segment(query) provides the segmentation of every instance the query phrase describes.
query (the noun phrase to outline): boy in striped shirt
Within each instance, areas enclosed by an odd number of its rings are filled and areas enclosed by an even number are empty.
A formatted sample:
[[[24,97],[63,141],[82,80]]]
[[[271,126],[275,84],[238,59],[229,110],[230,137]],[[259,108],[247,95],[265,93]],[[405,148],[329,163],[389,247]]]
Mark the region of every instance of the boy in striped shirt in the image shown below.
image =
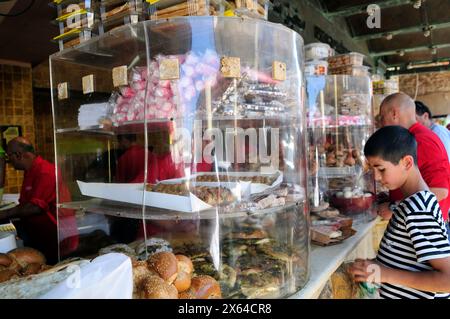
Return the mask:
[[[416,299],[420,298],[433,299],[450,299],[450,246],[442,214],[435,195],[430,192],[417,167],[417,144],[412,134],[405,128],[398,126],[386,126],[375,132],[368,140],[364,149],[365,156],[377,180],[390,190],[399,189],[403,192],[404,198],[393,211],[393,216],[390,221],[380,245],[376,260],[356,260],[349,269],[355,281],[364,282],[381,283],[380,294],[381,298],[398,299],[409,298]]]

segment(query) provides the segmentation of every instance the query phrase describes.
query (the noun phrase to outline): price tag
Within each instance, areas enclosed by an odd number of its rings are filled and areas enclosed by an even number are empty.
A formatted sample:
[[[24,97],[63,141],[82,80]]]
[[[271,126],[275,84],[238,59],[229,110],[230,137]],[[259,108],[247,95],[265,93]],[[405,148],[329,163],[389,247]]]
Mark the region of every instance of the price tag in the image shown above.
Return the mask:
[[[272,70],[272,78],[275,80],[282,81],[286,80],[286,64],[282,62],[277,61],[273,61]]]
[[[162,60],[161,60],[159,69],[160,73],[160,79],[165,80],[170,80],[179,79],[180,77],[179,64],[178,59],[164,59]]]
[[[62,82],[64,83],[58,83],[57,88],[58,96],[58,100],[63,100],[68,98],[68,83],[66,82]]]
[[[236,57],[222,57],[221,60],[221,72],[224,77],[233,78],[240,78],[241,74],[240,67],[240,58]]]
[[[87,94],[92,93],[95,91],[94,84],[94,75],[92,74],[85,76],[82,79],[83,94]]]
[[[115,87],[124,86],[128,85],[127,68],[127,66],[125,65],[123,66],[119,66],[112,69],[112,73],[113,85]]]

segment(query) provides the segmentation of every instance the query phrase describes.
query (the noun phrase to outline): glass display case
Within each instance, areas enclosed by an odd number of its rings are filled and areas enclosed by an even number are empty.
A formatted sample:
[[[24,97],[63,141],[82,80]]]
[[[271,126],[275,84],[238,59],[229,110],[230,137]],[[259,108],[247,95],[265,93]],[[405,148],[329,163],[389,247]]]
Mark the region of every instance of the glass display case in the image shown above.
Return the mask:
[[[351,217],[358,222],[367,221],[375,217],[372,207],[375,201],[375,184],[373,176],[365,163],[363,151],[365,143],[374,130],[374,122],[372,106],[371,81],[368,76],[331,75],[327,76],[311,76],[306,78],[308,97],[308,114],[307,119],[309,142],[309,194],[311,206],[311,211],[319,212],[323,210],[327,210],[331,207],[338,209],[340,213]]]
[[[193,262],[195,275],[208,275],[219,281],[223,298],[281,298],[295,293],[305,285],[309,271],[309,213],[306,195],[307,169],[303,74],[303,40],[297,33],[282,26],[261,20],[206,16],[149,21],[126,25],[50,57],[56,156],[59,182],[67,187],[58,189],[58,210],[60,257],[79,256],[88,257],[108,251],[121,251],[139,260],[145,260],[155,251],[169,251],[187,256]],[[65,238],[75,235],[64,226],[74,219],[77,223],[79,244],[75,251],[63,250]]]

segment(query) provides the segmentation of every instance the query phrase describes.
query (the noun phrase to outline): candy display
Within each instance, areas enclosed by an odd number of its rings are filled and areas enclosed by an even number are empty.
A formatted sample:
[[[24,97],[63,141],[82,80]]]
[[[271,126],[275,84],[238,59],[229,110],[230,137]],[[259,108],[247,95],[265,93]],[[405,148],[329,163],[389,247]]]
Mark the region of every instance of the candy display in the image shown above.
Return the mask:
[[[120,94],[115,101],[115,105],[113,117],[113,121],[119,123],[127,121],[133,121],[158,119],[164,119],[176,117],[194,108],[199,95],[207,85],[213,86],[217,81],[217,73],[219,64],[219,60],[217,54],[209,49],[204,54],[198,55],[194,51],[182,56],[157,56],[150,64],[149,68],[141,67],[137,67],[132,71],[131,78],[131,85],[120,88]],[[160,65],[162,60],[175,59],[179,61],[181,72],[181,76],[179,80],[160,80]]]
[[[330,75],[325,77],[325,83],[323,91],[319,94],[323,97],[322,101],[317,94],[315,107],[309,115],[308,119],[309,141],[309,152],[310,192],[309,197],[314,214],[321,212],[325,215],[334,215],[328,211],[339,209],[339,213],[345,215],[352,214],[357,223],[366,221],[372,216],[371,212],[375,182],[373,176],[366,166],[363,154],[364,144],[373,130],[373,117],[371,103],[371,83],[369,77],[342,75]],[[314,231],[313,239],[323,245],[334,243],[346,237],[351,231],[340,234],[336,232],[339,228],[332,230],[333,226],[321,219]]]

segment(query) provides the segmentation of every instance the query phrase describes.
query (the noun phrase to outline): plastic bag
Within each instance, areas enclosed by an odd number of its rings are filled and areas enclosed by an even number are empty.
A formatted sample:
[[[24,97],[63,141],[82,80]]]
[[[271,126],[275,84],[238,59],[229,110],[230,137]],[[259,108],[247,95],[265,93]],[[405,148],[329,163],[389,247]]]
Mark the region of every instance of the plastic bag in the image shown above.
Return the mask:
[[[68,270],[73,273],[67,278],[45,294],[40,297],[40,299],[131,299],[133,287],[132,270],[131,260],[128,256],[118,253],[111,253],[97,257],[88,264],[80,267],[75,266]]]
[[[378,299],[380,298],[379,294],[379,290],[380,286],[378,284],[374,284],[365,282],[363,282],[359,284],[358,289],[358,295],[359,299]]]

